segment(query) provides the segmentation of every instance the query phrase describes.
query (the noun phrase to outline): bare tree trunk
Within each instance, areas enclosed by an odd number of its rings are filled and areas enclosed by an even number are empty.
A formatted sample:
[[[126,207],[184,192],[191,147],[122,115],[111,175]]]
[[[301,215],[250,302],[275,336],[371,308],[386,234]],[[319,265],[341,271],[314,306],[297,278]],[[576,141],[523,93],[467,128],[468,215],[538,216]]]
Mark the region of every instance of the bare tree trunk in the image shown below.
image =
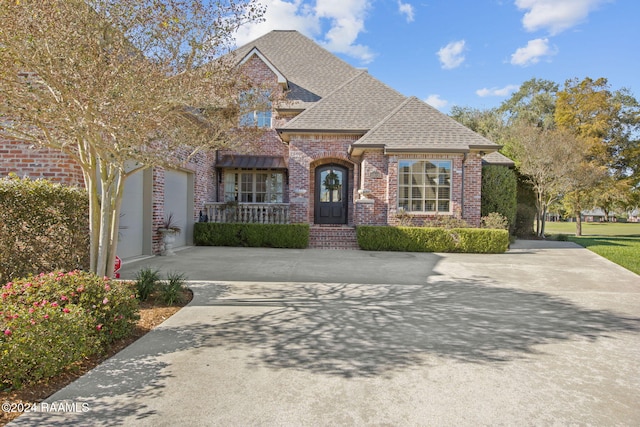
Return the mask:
[[[542,202],[543,197],[542,193],[538,192],[537,196],[536,205],[536,234],[537,238],[542,236],[541,232],[542,228],[542,218],[541,218],[543,207],[543,200]]]
[[[576,214],[576,236],[582,236],[582,227],[581,214],[579,210]]]
[[[117,252],[119,233],[120,212],[121,208],[125,181],[126,176],[122,170],[118,169],[116,173],[116,181],[112,186],[114,193],[111,200],[112,218],[110,230],[109,246],[105,276],[112,277],[114,273],[115,259]]]
[[[547,210],[547,205],[545,204],[543,208],[541,226],[540,237],[544,237],[545,235],[546,218]]]

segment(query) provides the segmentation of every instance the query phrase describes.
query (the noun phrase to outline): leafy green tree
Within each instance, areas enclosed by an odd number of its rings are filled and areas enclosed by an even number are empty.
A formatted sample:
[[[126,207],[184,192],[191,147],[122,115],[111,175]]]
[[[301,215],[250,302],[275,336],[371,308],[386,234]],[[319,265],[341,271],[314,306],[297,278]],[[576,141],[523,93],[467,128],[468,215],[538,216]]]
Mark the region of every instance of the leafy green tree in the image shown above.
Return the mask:
[[[551,128],[555,127],[554,117],[556,105],[556,94],[559,88],[557,83],[547,80],[533,78],[523,83],[517,92],[513,93],[510,98],[503,102],[498,109],[499,113],[504,114],[509,125],[514,125],[518,123],[523,123],[543,128]]]
[[[504,135],[504,131],[505,127],[501,115],[497,109],[485,109],[485,110],[469,107],[453,106],[449,115],[455,120],[477,133],[496,143],[501,140]]]
[[[118,237],[120,207],[126,178],[142,169],[157,165],[168,167],[181,165],[210,148],[232,144],[243,136],[230,130],[236,126],[241,107],[237,94],[251,87],[250,82],[240,77],[232,62],[217,60],[226,50],[236,29],[243,23],[258,20],[264,11],[255,0],[176,0],[166,1],[114,0],[4,0],[0,7],[0,132],[40,146],[61,150],[81,165],[89,198],[90,248],[90,270],[100,275],[112,275]]]
[[[501,152],[515,161],[517,168],[521,160],[518,156],[517,141],[513,140],[514,134],[511,129],[521,126],[530,126],[545,129],[551,129],[555,127],[554,116],[555,111],[556,95],[559,86],[555,82],[534,78],[523,83],[517,92],[513,93],[510,98],[504,101],[496,111],[500,116],[505,125],[502,137],[499,143],[503,146]]]

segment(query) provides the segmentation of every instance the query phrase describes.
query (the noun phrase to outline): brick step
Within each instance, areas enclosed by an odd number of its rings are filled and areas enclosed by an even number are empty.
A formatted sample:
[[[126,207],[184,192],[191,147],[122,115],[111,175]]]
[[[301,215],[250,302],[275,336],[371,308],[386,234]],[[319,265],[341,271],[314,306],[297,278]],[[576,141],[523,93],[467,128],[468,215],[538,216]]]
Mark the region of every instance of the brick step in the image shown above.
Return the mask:
[[[357,242],[356,232],[355,227],[343,226],[316,226],[310,226],[310,233],[309,248],[324,249],[332,249],[355,250],[359,249]]]

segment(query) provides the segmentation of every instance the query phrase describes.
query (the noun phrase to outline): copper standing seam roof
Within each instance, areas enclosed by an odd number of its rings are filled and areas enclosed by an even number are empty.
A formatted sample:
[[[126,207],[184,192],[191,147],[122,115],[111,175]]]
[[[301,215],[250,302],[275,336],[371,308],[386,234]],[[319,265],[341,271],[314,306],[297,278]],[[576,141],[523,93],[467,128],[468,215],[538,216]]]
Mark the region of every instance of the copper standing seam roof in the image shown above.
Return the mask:
[[[241,155],[224,155],[221,160],[217,163],[216,168],[257,169],[288,169],[284,158],[280,156],[263,156]]]

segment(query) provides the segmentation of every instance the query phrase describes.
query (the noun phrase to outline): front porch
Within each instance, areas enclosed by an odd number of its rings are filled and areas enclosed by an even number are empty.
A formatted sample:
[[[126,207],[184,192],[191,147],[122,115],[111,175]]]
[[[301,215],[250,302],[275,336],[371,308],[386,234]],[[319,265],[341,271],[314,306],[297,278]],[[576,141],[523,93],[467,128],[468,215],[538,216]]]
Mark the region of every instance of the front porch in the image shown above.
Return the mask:
[[[203,218],[200,219],[204,222],[227,223],[247,223],[270,224],[290,224],[290,207],[289,203],[263,203],[213,202],[205,203]]]

